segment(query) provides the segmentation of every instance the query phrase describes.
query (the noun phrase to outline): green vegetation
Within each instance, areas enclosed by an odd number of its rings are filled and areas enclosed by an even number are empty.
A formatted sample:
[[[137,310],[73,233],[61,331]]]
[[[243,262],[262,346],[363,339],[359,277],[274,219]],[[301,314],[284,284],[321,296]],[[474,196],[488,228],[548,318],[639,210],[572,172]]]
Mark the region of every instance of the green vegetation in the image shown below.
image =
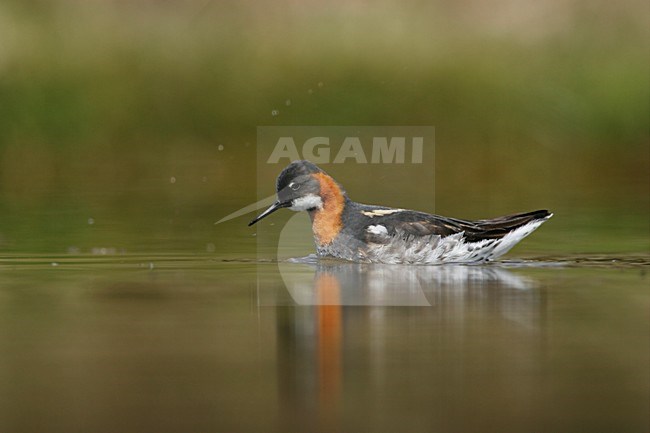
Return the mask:
[[[481,3],[397,3],[295,3],[60,1],[4,1],[0,6],[0,252],[57,252],[106,246],[132,251],[204,251],[208,243],[215,243],[217,252],[251,252],[250,232],[240,220],[214,227],[213,221],[255,200],[255,138],[257,125],[434,125],[436,129],[436,212],[464,217],[483,217],[532,207],[547,207],[557,211],[557,232],[550,223],[539,232],[535,250],[648,251],[650,71],[647,3],[629,0],[622,3],[565,1],[523,5],[513,1],[496,2],[489,9]]]

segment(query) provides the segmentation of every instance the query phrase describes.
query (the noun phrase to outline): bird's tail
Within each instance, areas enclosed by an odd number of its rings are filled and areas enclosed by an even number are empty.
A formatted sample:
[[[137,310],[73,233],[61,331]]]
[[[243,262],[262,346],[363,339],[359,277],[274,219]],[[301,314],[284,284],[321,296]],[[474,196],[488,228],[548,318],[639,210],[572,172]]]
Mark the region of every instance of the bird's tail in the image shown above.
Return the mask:
[[[498,239],[515,230],[535,222],[539,222],[537,226],[554,215],[547,210],[537,210],[530,212],[522,213],[499,217],[494,219],[478,220],[473,222],[475,229],[470,233],[465,232],[468,237],[474,238],[474,240],[489,239]]]

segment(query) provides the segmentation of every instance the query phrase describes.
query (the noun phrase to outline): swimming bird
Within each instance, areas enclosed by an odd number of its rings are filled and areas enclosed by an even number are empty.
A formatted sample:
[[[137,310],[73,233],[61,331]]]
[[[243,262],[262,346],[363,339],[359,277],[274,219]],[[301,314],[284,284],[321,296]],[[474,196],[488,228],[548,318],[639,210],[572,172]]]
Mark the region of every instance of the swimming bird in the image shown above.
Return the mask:
[[[363,204],[352,201],[341,186],[327,173],[311,162],[303,160],[291,162],[280,174],[276,181],[277,201],[248,224],[251,226],[279,209],[286,208],[295,211],[306,211],[310,215],[318,256],[337,258],[355,262],[401,264],[480,263],[494,260],[507,252],[516,244],[531,233],[553,215],[545,209],[490,219],[471,221],[435,215],[417,211]]]

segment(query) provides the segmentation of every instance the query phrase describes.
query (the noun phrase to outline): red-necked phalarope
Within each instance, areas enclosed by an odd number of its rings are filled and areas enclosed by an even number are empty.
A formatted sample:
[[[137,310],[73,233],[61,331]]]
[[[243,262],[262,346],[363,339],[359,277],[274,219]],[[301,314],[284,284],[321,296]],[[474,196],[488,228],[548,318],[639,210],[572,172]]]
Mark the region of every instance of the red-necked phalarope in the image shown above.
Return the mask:
[[[429,214],[416,211],[361,204],[350,200],[341,186],[330,176],[310,161],[295,161],[285,168],[278,177],[276,187],[278,200],[265,211],[249,223],[250,226],[281,208],[308,212],[312,222],[312,229],[319,257],[332,257],[359,262],[398,264],[474,263],[490,261],[506,253],[516,244],[531,233],[553,215],[545,209],[485,220],[469,221]]]

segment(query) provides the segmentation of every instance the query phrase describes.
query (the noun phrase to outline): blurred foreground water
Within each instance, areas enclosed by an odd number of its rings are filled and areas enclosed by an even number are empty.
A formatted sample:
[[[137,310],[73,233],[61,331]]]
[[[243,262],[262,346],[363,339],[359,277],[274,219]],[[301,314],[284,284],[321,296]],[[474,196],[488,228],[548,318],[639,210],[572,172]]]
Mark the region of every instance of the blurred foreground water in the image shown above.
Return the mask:
[[[296,263],[213,259],[208,256],[67,256],[0,257],[0,428],[8,432],[134,431],[143,432],[212,431],[374,431],[502,432],[507,431],[647,431],[650,397],[649,256],[559,257],[531,261],[515,259],[484,266],[405,267],[307,261]]]

